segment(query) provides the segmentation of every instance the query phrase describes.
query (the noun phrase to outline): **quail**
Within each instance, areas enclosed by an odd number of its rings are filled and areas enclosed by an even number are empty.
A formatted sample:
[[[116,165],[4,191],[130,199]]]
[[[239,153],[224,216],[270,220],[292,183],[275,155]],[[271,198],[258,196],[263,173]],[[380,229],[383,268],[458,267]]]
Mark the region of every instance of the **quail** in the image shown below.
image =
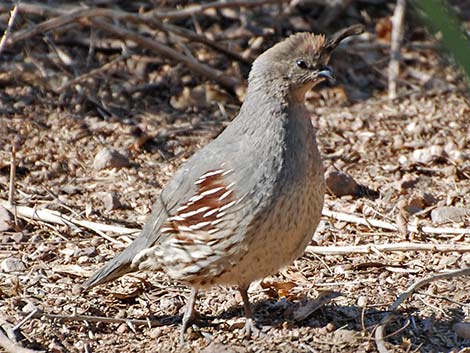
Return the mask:
[[[89,288],[108,282],[132,271],[145,270],[164,270],[173,279],[188,285],[192,288],[182,321],[181,341],[193,315],[198,291],[203,288],[219,285],[236,285],[242,297],[246,321],[244,332],[248,335],[255,329],[247,291],[251,282],[275,273],[281,268],[290,264],[304,252],[320,220],[324,199],[324,180],[322,163],[310,117],[304,103],[306,92],[319,83],[333,78],[332,69],[327,65],[332,51],[344,38],[362,33],[364,27],[356,25],[339,31],[329,38],[311,33],[297,33],[268,49],[253,62],[249,76],[247,94],[238,114],[218,137],[193,155],[175,174],[162,191],[153,206],[152,212],[139,236],[121,253],[92,275],[82,286]]]

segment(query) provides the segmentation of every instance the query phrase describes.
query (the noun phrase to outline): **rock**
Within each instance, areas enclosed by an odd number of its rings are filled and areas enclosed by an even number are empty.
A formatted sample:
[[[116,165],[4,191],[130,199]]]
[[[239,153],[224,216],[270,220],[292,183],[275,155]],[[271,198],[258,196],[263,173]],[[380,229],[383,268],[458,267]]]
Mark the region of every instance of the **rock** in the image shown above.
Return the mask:
[[[82,189],[80,187],[73,185],[65,185],[60,189],[63,189],[61,190],[67,194],[72,195],[82,192],[81,191]]]
[[[116,150],[111,148],[105,147],[99,151],[95,157],[93,164],[93,169],[100,170],[108,168],[118,168],[129,167],[131,164],[128,158]]]
[[[8,210],[2,206],[0,206],[0,232],[7,231],[12,228],[11,227],[12,221],[11,216]]]
[[[465,219],[465,217],[470,217],[470,209],[457,207],[440,207],[431,211],[431,218],[433,222],[438,224],[442,223],[451,222],[459,222]]]
[[[454,324],[453,329],[456,335],[464,339],[470,339],[470,322],[460,322],[462,323],[458,323]]]
[[[118,197],[117,193],[112,192],[108,192],[106,193],[102,193],[98,195],[100,199],[103,203],[107,211],[111,211],[112,210],[121,208],[121,203]]]
[[[325,174],[325,180],[328,191],[334,195],[338,197],[349,195],[354,196],[358,194],[360,188],[356,181],[348,174],[338,170],[333,167],[329,167]]]
[[[90,257],[94,257],[98,254],[95,247],[93,246],[91,246],[77,251],[77,256],[85,256],[89,258]]]
[[[19,243],[25,241],[26,239],[25,235],[21,232],[17,232],[12,235],[11,238],[14,242]]]
[[[26,267],[23,262],[19,259],[11,257],[12,258],[7,258],[1,262],[0,267],[3,272],[7,273],[14,272],[18,272],[25,271]]]
[[[414,150],[412,154],[411,159],[415,162],[417,162],[423,164],[428,164],[436,160],[443,159],[446,155],[446,154],[442,146],[434,145],[433,146],[425,148],[419,149]]]
[[[38,309],[38,308],[34,303],[30,302],[29,302],[22,308],[22,312],[27,314],[32,312]]]

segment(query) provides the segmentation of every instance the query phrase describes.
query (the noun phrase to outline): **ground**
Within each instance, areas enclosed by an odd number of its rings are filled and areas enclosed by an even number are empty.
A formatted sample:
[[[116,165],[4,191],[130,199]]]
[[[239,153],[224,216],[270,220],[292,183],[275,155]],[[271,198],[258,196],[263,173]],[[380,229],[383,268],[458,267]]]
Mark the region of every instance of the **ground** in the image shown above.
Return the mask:
[[[469,266],[470,217],[440,222],[430,214],[447,206],[468,210],[470,201],[470,108],[463,76],[439,50],[436,42],[420,25],[411,25],[416,19],[407,17],[397,100],[387,98],[388,26],[393,6],[357,1],[333,23],[320,28],[317,19],[334,13],[327,6],[300,1],[296,4],[266,5],[241,10],[228,7],[171,20],[167,23],[199,33],[251,61],[262,51],[294,31],[305,30],[329,32],[357,22],[365,23],[367,33],[339,48],[330,61],[339,79],[335,86],[324,85],[308,93],[307,100],[327,173],[336,170],[352,177],[361,186],[341,197],[328,192],[324,209],[369,220],[363,225],[353,218],[341,219],[335,214],[325,215],[305,254],[293,264],[272,277],[252,285],[249,293],[260,335],[246,340],[240,333],[244,323],[241,298],[235,288],[214,288],[201,293],[197,305],[201,320],[187,332],[185,344],[179,344],[179,327],[189,288],[171,281],[164,273],[136,273],[86,292],[79,286],[93,272],[123,249],[137,233],[125,235],[80,224],[59,225],[46,220],[11,216],[8,227],[0,233],[0,318],[3,328],[20,323],[28,313],[39,310],[15,331],[24,336],[17,344],[33,350],[65,352],[376,352],[375,331],[393,303],[410,285],[430,275]],[[8,200],[12,146],[16,146],[15,203],[39,210],[57,211],[76,219],[140,230],[151,210],[152,203],[174,172],[191,154],[214,138],[237,114],[250,65],[200,43],[124,19],[114,22],[193,57],[240,81],[231,90],[179,63],[93,27],[83,19],[70,21],[47,32],[43,27],[33,36],[18,38],[0,54],[0,200]],[[470,289],[467,276],[435,281],[424,286],[401,304],[385,330],[385,348],[391,352],[458,352],[470,348]],[[53,12],[75,4],[59,1],[42,13],[26,7],[16,18],[13,34],[61,14]],[[104,147],[118,150],[129,164],[122,167],[97,169],[95,158]],[[110,0],[106,8],[144,14],[155,7],[150,1],[124,5]],[[390,251],[379,245],[412,244],[406,249]],[[396,225],[399,230],[388,230],[369,221],[374,220]],[[72,85],[61,87],[72,79],[103,67]],[[1,10],[0,27],[5,28],[10,13]],[[377,245],[364,253],[355,252],[353,246]],[[348,246],[342,255],[325,253],[341,246]],[[466,234],[451,233],[454,228],[469,230]],[[9,259],[19,268],[6,266]],[[165,5],[176,9],[174,0]],[[423,245],[421,250],[412,249],[412,245]],[[407,232],[406,225],[418,228]],[[437,245],[431,251],[424,246]],[[326,296],[325,305],[318,304]],[[102,67],[117,58],[114,64]]]

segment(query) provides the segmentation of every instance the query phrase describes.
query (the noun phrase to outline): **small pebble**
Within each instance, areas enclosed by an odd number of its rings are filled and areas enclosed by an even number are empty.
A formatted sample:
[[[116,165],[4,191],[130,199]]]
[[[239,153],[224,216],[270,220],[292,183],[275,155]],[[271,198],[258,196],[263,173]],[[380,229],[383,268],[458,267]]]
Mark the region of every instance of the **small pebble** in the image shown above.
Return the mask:
[[[470,217],[470,209],[458,207],[441,207],[434,209],[431,213],[431,218],[434,223],[438,224],[448,222],[459,222],[463,220],[467,217]]]
[[[26,267],[23,262],[19,259],[12,257],[11,258],[7,258],[2,261],[0,265],[1,270],[6,273],[14,272],[18,272],[25,271]]]
[[[100,170],[108,168],[118,168],[129,167],[131,164],[128,158],[116,150],[111,148],[105,147],[99,151],[95,157],[93,164],[93,168],[96,170]]]

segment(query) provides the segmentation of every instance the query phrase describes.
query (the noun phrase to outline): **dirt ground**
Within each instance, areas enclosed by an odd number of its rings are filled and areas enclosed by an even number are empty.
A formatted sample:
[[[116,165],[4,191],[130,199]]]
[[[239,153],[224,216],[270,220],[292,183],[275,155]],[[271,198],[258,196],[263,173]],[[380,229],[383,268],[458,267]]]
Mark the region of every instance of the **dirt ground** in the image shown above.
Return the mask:
[[[238,112],[250,63],[258,54],[291,33],[305,30],[328,33],[361,21],[368,32],[338,48],[331,61],[338,78],[336,86],[325,85],[307,94],[307,104],[314,124],[327,173],[340,176],[329,182],[347,195],[327,193],[325,215],[304,256],[278,274],[253,285],[249,291],[259,335],[247,340],[239,332],[244,323],[241,299],[235,288],[215,288],[202,292],[197,304],[201,320],[187,332],[185,345],[178,342],[180,321],[190,288],[171,281],[164,273],[137,273],[82,293],[80,286],[88,276],[125,247],[137,233],[121,234],[80,223],[56,224],[48,220],[0,215],[0,321],[4,333],[17,324],[15,344],[36,352],[377,352],[376,329],[389,312],[390,305],[412,284],[431,275],[470,266],[470,214],[440,219],[433,213],[449,206],[470,211],[470,108],[462,74],[451,65],[451,59],[440,52],[437,43],[410,12],[406,18],[398,96],[393,102],[387,99],[390,22],[395,3],[383,1],[357,1],[341,11],[318,2],[300,1],[243,8],[227,7],[179,17],[169,17],[162,23],[191,31],[238,54],[241,58],[171,31],[164,32],[153,23],[135,21],[128,17],[105,17],[101,20],[145,36],[238,80],[231,89],[183,64],[96,26],[85,17],[70,19],[53,28],[35,27],[78,5],[72,1],[49,1],[40,9],[23,2],[12,29],[13,40],[0,55],[0,200],[8,200],[12,145],[17,146],[14,202],[18,205],[59,213],[80,220],[141,230],[161,189],[176,170],[193,152],[213,139]],[[385,348],[390,352],[470,352],[470,288],[468,275],[430,282],[401,304],[385,329]],[[149,1],[123,2],[111,0],[99,2],[101,8],[143,15],[151,10],[162,13],[188,4],[181,1]],[[94,158],[105,148],[112,148],[124,155],[116,167],[100,168]],[[6,28],[12,3],[0,4],[0,28]],[[358,183],[350,191],[345,173]],[[371,245],[363,254],[355,251],[359,245]],[[322,306],[319,302],[325,296],[335,297]],[[391,231],[374,220],[394,225]],[[464,21],[469,7],[461,6]],[[31,311],[36,314],[21,322]],[[389,248],[402,244],[398,251]]]

